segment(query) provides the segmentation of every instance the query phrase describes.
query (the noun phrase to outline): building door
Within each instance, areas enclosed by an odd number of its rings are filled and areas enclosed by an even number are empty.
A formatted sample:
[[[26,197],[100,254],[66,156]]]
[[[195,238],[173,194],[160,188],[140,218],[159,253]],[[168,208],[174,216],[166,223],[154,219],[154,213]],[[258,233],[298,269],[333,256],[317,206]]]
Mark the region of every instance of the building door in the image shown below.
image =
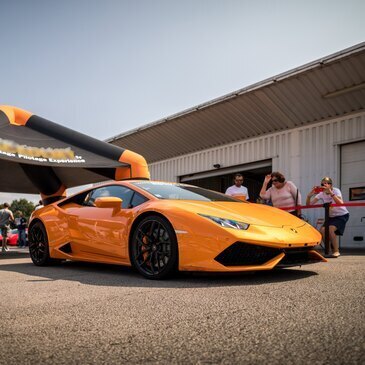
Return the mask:
[[[365,203],[365,141],[341,145],[341,189],[343,196],[345,202],[352,201]],[[346,226],[346,229],[344,235],[341,239],[341,247],[348,247],[365,248],[365,207],[351,207],[347,209],[350,211],[350,218]]]
[[[272,172],[272,160],[265,160],[253,163],[235,166],[227,168],[219,168],[216,170],[184,176],[180,176],[180,182],[182,182],[212,190],[224,193],[229,186],[233,185],[233,180],[235,173],[241,173],[244,177],[244,181],[243,185],[247,187],[249,192],[250,201],[255,202],[259,196],[259,195],[265,175]]]

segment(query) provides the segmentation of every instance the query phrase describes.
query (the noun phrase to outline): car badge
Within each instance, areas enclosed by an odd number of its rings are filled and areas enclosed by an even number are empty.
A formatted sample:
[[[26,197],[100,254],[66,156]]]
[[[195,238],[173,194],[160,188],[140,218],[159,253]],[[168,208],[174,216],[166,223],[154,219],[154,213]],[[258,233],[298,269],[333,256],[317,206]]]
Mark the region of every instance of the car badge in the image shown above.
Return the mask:
[[[289,229],[293,232],[291,233],[298,233],[297,230],[293,229],[295,228],[291,228]]]

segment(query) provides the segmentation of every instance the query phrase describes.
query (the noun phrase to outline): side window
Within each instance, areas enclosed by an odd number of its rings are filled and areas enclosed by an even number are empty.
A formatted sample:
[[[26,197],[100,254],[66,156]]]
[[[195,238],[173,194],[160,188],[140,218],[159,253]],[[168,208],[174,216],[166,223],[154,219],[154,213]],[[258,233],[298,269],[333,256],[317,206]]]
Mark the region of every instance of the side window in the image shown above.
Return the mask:
[[[93,191],[89,191],[91,192],[88,192],[82,204],[82,205],[87,206],[93,206],[93,202],[91,200],[91,196]]]
[[[118,197],[122,199],[122,208],[125,209],[129,208],[130,202],[134,191],[126,187],[114,185],[112,186],[108,186],[109,192],[110,192],[110,196],[113,196]]]
[[[135,192],[132,199],[129,207],[132,208],[133,208],[147,201],[148,199],[142,195],[136,192]]]
[[[97,198],[102,197],[106,197],[110,196],[106,186],[101,188],[98,188],[93,190],[89,192],[85,199],[85,205],[90,206],[95,206],[95,204],[94,203]]]
[[[112,186],[107,186],[95,189],[91,191],[88,195],[85,200],[85,205],[93,206],[96,199],[100,197],[117,197],[122,199],[122,208],[124,209],[129,208],[131,199],[133,195],[134,191],[126,187],[122,186],[114,185],[110,185]]]

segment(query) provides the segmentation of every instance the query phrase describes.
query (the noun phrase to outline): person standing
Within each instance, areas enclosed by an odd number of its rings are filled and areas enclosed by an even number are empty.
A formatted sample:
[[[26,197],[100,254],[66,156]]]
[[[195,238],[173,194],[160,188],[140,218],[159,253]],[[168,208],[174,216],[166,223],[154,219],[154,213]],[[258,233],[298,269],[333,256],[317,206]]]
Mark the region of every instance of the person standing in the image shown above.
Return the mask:
[[[16,218],[16,222],[18,231],[18,241],[19,247],[26,247],[26,235],[27,221],[22,212],[20,211],[17,212],[18,218]]]
[[[242,185],[244,180],[243,176],[241,174],[237,173],[236,173],[234,177],[234,185],[230,186],[226,191],[225,194],[230,196],[235,197],[241,200],[249,200],[249,198],[248,189],[244,186]]]
[[[260,193],[260,197],[265,200],[271,200],[273,206],[278,208],[289,207],[294,207],[301,204],[301,195],[298,189],[293,182],[285,180],[285,176],[279,172],[273,172],[267,176],[266,174]],[[294,209],[287,211],[290,213],[299,217],[301,213],[299,209]],[[267,190],[267,186],[270,181],[272,182],[272,186]]]
[[[329,238],[332,254],[328,257],[336,258],[340,256],[338,239],[337,236],[342,236],[344,232],[346,224],[349,218],[349,213],[345,206],[338,207],[330,207],[329,214]],[[332,179],[329,177],[324,177],[321,182],[322,191],[316,194],[317,187],[313,187],[311,191],[307,196],[306,201],[306,205],[315,204],[322,199],[323,203],[338,204],[343,204],[342,194],[339,188],[333,187]],[[324,241],[325,238],[325,228],[323,224],[320,230]]]
[[[14,222],[14,218],[13,214],[9,208],[11,206],[7,203],[3,203],[3,209],[0,210],[0,227],[2,238],[2,252],[8,251],[7,242],[7,238],[8,230],[10,229],[9,225],[10,221]]]

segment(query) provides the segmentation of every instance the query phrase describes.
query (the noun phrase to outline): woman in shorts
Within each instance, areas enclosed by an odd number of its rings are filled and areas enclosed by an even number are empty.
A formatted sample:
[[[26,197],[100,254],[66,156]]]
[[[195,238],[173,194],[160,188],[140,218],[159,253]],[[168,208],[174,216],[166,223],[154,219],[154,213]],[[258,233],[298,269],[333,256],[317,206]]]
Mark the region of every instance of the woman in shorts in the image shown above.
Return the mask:
[[[330,245],[332,249],[332,255],[329,256],[335,258],[340,256],[338,240],[337,236],[342,236],[344,232],[346,224],[349,218],[349,213],[345,206],[341,206],[339,207],[330,207],[329,216],[329,237]],[[343,204],[343,200],[341,192],[338,188],[333,187],[332,179],[328,177],[324,177],[321,181],[321,186],[324,190],[316,194],[316,187],[314,187],[307,197],[306,201],[306,205],[315,204],[322,199],[323,203],[338,204]],[[321,232],[324,240],[325,226],[321,226]],[[313,201],[311,200],[314,195]]]

